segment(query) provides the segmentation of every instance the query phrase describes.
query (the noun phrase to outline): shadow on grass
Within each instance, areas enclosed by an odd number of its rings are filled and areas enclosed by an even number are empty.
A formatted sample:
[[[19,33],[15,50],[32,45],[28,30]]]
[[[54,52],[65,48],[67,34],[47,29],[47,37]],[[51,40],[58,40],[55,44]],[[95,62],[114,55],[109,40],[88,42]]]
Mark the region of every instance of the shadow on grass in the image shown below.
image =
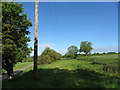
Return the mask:
[[[32,70],[28,72],[24,73],[25,72],[22,72],[15,76],[13,80],[4,80],[3,83],[3,88],[105,88],[105,84],[107,83],[109,85],[108,79],[109,80],[111,79],[106,76],[102,74],[86,69],[69,70],[55,68],[53,69],[39,69],[37,72],[37,79],[34,79],[32,78],[33,72]],[[116,81],[112,82],[112,83],[116,84],[117,82]]]

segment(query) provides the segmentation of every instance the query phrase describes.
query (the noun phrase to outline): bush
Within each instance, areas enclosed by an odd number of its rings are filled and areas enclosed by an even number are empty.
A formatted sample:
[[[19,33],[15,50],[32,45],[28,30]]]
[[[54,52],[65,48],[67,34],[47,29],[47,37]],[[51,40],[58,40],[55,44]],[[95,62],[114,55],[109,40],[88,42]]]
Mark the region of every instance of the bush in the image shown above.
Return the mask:
[[[38,63],[41,64],[49,63],[49,64],[54,61],[58,60],[62,57],[61,54],[60,54],[53,50],[49,48],[46,48],[38,58]]]

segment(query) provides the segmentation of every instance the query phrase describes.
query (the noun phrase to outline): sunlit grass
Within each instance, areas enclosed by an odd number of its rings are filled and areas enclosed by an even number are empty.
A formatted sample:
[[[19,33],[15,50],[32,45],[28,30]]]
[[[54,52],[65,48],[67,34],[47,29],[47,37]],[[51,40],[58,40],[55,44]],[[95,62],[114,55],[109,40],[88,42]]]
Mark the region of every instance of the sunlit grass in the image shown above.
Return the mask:
[[[53,64],[47,64],[41,65],[38,67],[43,69],[52,68],[57,68],[62,69],[75,70],[79,67],[82,68],[88,68],[96,70],[103,67],[102,65],[92,65],[91,62],[85,61],[80,61],[75,59],[72,59],[68,60],[59,60],[55,62],[51,63]]]

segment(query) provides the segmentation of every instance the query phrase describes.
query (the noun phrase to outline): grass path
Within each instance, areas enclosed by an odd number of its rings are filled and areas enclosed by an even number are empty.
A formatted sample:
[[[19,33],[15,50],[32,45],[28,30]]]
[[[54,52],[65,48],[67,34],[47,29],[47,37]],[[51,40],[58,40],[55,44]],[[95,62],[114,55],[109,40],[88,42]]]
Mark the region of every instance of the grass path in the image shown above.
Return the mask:
[[[18,62],[19,63],[15,64],[14,68],[13,66],[14,71],[15,71],[24,67],[33,63],[34,62],[22,62],[24,63]],[[7,73],[6,70],[1,71],[4,72],[1,76]]]
[[[26,62],[20,63],[20,62],[16,64],[14,68],[14,70],[17,70],[29,65],[33,63],[34,62]]]
[[[24,63],[20,63],[16,64],[16,66],[14,68],[14,74],[16,74],[28,68],[34,64],[30,64],[33,62],[26,62]],[[0,77],[0,81],[7,78],[7,74],[6,73]]]

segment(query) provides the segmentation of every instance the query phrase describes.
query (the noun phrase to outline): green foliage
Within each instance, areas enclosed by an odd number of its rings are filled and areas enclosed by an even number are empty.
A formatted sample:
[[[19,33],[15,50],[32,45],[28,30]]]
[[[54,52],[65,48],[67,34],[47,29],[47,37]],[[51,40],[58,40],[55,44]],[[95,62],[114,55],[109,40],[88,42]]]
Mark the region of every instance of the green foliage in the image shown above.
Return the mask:
[[[71,54],[73,53],[69,54],[66,53],[64,57],[66,58],[75,59],[76,58],[76,54]]]
[[[27,57],[23,59],[22,62],[33,62],[34,58],[32,57]]]
[[[87,41],[83,41],[82,43],[81,41],[80,48],[80,52],[84,52],[87,56],[88,52],[89,54],[92,49],[93,49],[91,45],[92,45],[92,43]]]
[[[72,45],[72,46],[69,47],[66,54],[65,53],[65,57],[73,59],[74,57],[75,59],[78,51],[78,48],[77,47]]]
[[[72,54],[70,53],[74,54],[77,54],[78,50],[78,48],[77,47],[72,45],[72,47],[71,45],[68,49],[68,54]]]
[[[57,60],[58,60],[62,57],[61,54],[60,54],[53,50],[49,48],[46,48],[39,57],[38,60],[39,65],[40,64],[49,63],[49,64],[54,61]]]
[[[21,61],[25,58],[28,57],[32,49],[33,48],[28,48],[28,46],[27,42],[31,41],[30,40],[30,38],[26,36],[31,33],[30,32],[26,30],[33,25],[32,24],[29,19],[28,19],[26,14],[24,13],[24,9],[22,8],[22,4],[10,2],[3,2],[2,5],[2,57],[3,55],[2,60],[2,68],[6,70],[7,70],[7,73],[8,71],[10,75],[12,71],[13,73],[13,67],[15,63],[16,65],[16,63]]]

